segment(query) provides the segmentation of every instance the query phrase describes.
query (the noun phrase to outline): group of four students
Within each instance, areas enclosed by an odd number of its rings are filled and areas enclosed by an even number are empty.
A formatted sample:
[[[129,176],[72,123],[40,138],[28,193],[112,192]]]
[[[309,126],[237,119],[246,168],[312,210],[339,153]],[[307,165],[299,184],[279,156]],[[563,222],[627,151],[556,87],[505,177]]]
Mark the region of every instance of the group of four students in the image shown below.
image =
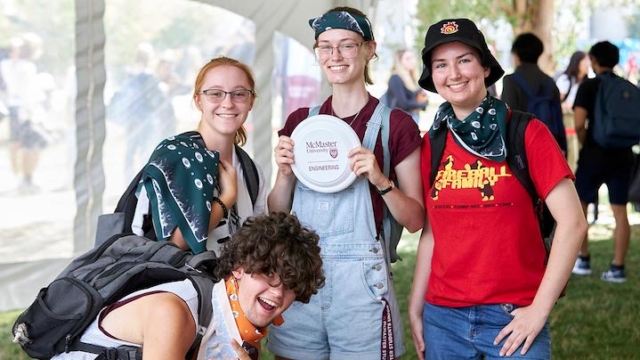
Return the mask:
[[[422,228],[408,308],[413,344],[421,359],[522,357],[539,359],[551,357],[549,315],[568,280],[587,226],[573,182],[573,174],[549,130],[538,119],[529,122],[524,139],[529,171],[537,191],[557,221],[553,245],[547,256],[532,201],[507,164],[507,125],[512,112],[504,102],[489,95],[487,89],[505,74],[476,25],[468,19],[446,19],[429,26],[422,53],[423,71],[418,83],[422,88],[439,94],[446,101],[438,109],[432,130],[423,136],[410,115],[399,109],[391,110],[388,144],[391,168],[387,176],[381,168],[384,154],[380,136],[372,149],[360,145],[348,153],[350,170],[357,175],[354,183],[334,194],[316,191],[297,180],[291,166],[295,164],[293,130],[310,115],[310,108],[300,108],[289,115],[273,151],[278,173],[269,194],[261,169],[258,201],[251,202],[234,146],[245,142],[244,124],[257,96],[253,77],[248,66],[226,57],[214,58],[202,68],[196,79],[193,100],[202,115],[198,128],[206,148],[183,142],[182,149],[202,161],[191,161],[174,185],[181,189],[181,197],[173,202],[191,202],[200,214],[183,211],[176,215],[162,206],[155,207],[164,214],[153,219],[157,239],[174,241],[185,249],[208,249],[214,233],[216,243],[226,241],[220,255],[238,261],[225,274],[225,282],[237,284],[235,296],[241,300],[236,322],[246,318],[259,334],[249,338],[258,348],[263,336],[268,336],[267,348],[279,359],[393,359],[405,354],[400,312],[381,232],[384,206],[412,234]],[[376,43],[369,19],[360,10],[339,6],[308,22],[315,35],[314,47],[318,64],[332,88],[332,94],[320,105],[319,114],[333,115],[345,121],[362,140],[379,101],[365,87],[372,82],[368,63],[376,57]],[[143,346],[143,358],[181,359],[195,337],[194,314],[183,294],[163,289],[124,303],[95,321],[104,337]],[[245,242],[262,235],[271,242],[284,238],[290,241],[279,246],[264,246],[243,258],[225,251],[227,245]],[[431,134],[441,125],[448,128],[442,161],[431,185]],[[150,201],[159,203],[167,195],[152,176],[142,180]],[[247,260],[266,256],[262,251],[282,251],[264,268],[250,268]],[[187,175],[194,173],[211,186],[214,199],[201,194],[202,188]],[[289,223],[299,221],[302,226],[275,230],[261,223],[267,220]],[[180,156],[167,155],[155,162],[186,167]],[[139,325],[128,330],[117,324],[124,317],[139,319]],[[306,252],[297,252],[292,242],[308,242]],[[249,358],[236,343],[239,359]],[[305,262],[322,266],[293,267]],[[173,316],[166,319],[156,317],[165,312]],[[62,354],[60,359],[69,358],[74,354]],[[292,253],[302,257],[293,262]],[[241,231],[255,232],[249,237]]]

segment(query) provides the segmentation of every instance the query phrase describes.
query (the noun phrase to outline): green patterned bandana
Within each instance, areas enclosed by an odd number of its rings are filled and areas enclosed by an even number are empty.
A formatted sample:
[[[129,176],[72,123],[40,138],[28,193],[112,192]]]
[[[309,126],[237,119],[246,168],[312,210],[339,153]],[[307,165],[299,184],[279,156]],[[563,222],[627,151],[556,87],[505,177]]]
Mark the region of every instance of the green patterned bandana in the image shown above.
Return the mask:
[[[506,136],[506,123],[508,111],[507,107],[505,103],[491,96],[487,95],[480,106],[466,118],[462,120],[456,119],[451,104],[448,102],[443,103],[438,110],[433,124],[429,132],[432,139],[440,127],[446,125],[451,131],[454,139],[456,143],[472,154],[491,161],[501,162],[505,160],[507,153],[506,147],[504,139]]]
[[[182,134],[167,138],[156,148],[144,170],[142,180],[149,197],[157,240],[167,240],[176,228],[180,229],[186,242],[194,253],[199,253],[205,251],[212,205],[211,200],[218,185],[218,173],[219,153],[205,148],[187,134]]]
[[[319,35],[325,31],[333,29],[343,29],[355,32],[361,35],[365,41],[370,41],[374,40],[374,37],[369,20],[363,17],[344,11],[340,11],[338,12],[330,12],[319,17],[309,20],[309,24],[315,32],[315,39],[317,40]]]

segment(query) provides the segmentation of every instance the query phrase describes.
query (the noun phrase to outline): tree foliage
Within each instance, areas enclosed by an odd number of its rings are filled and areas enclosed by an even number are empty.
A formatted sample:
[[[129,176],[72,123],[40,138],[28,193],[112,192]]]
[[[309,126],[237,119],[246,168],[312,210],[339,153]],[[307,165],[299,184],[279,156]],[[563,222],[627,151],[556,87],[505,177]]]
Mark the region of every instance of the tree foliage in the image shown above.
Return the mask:
[[[602,1],[596,0],[476,0],[465,1],[455,0],[447,2],[436,0],[418,0],[417,16],[420,25],[416,43],[419,49],[423,44],[423,38],[429,25],[442,19],[449,18],[468,17],[476,22],[487,38],[488,43],[494,41],[489,33],[482,28],[484,23],[493,24],[499,21],[505,21],[511,25],[514,36],[523,32],[532,32],[541,38],[545,46],[545,52],[539,62],[542,68],[548,73],[552,73],[558,66],[562,59],[568,59],[575,50],[584,50],[576,40],[582,36],[587,29],[577,25],[586,21],[586,16],[595,11]],[[637,9],[639,0],[608,0],[608,7],[629,7]],[[633,20],[627,21],[629,34],[633,37],[640,33],[637,16]]]
[[[445,18],[452,18],[465,17],[474,20],[485,34],[489,43],[494,41],[482,27],[481,21],[491,24],[501,21],[505,21],[511,25],[512,31],[515,36],[524,32],[532,32],[541,38],[545,46],[545,52],[541,60],[541,66],[549,72],[553,72],[554,64],[554,59],[552,55],[554,47],[554,41],[551,30],[554,26],[555,0],[480,0],[443,2],[436,0],[420,0],[418,4],[417,16],[421,23],[419,33],[424,35],[429,25]],[[576,1],[565,1],[564,3],[572,3]]]

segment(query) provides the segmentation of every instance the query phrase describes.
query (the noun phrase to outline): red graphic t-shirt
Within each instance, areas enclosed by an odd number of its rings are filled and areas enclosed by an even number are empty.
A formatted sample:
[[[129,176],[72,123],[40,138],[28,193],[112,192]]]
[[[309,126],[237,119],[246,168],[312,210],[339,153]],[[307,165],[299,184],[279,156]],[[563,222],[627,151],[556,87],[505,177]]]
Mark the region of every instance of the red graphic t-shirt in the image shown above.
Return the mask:
[[[421,168],[423,179],[425,203],[434,237],[434,246],[431,271],[426,298],[427,302],[440,306],[457,307],[485,304],[511,303],[522,306],[530,304],[536,293],[544,272],[546,255],[531,198],[515,176],[505,161],[497,162],[480,158],[471,154],[455,143],[450,132],[447,135],[445,149],[433,187],[429,188],[431,150],[429,136],[425,135],[422,149]],[[532,179],[542,199],[564,178],[573,178],[573,174],[552,135],[542,122],[535,120],[529,124],[525,134],[526,153]]]

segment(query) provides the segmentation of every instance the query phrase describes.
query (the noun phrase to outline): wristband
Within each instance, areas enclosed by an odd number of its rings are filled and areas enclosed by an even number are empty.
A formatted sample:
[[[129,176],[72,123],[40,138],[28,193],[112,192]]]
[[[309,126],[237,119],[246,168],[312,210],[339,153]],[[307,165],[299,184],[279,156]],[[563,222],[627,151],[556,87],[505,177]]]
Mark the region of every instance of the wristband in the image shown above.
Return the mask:
[[[228,210],[226,206],[223,202],[222,200],[217,197],[213,197],[213,201],[218,203],[221,207],[223,211],[223,218],[228,218],[229,214]]]

